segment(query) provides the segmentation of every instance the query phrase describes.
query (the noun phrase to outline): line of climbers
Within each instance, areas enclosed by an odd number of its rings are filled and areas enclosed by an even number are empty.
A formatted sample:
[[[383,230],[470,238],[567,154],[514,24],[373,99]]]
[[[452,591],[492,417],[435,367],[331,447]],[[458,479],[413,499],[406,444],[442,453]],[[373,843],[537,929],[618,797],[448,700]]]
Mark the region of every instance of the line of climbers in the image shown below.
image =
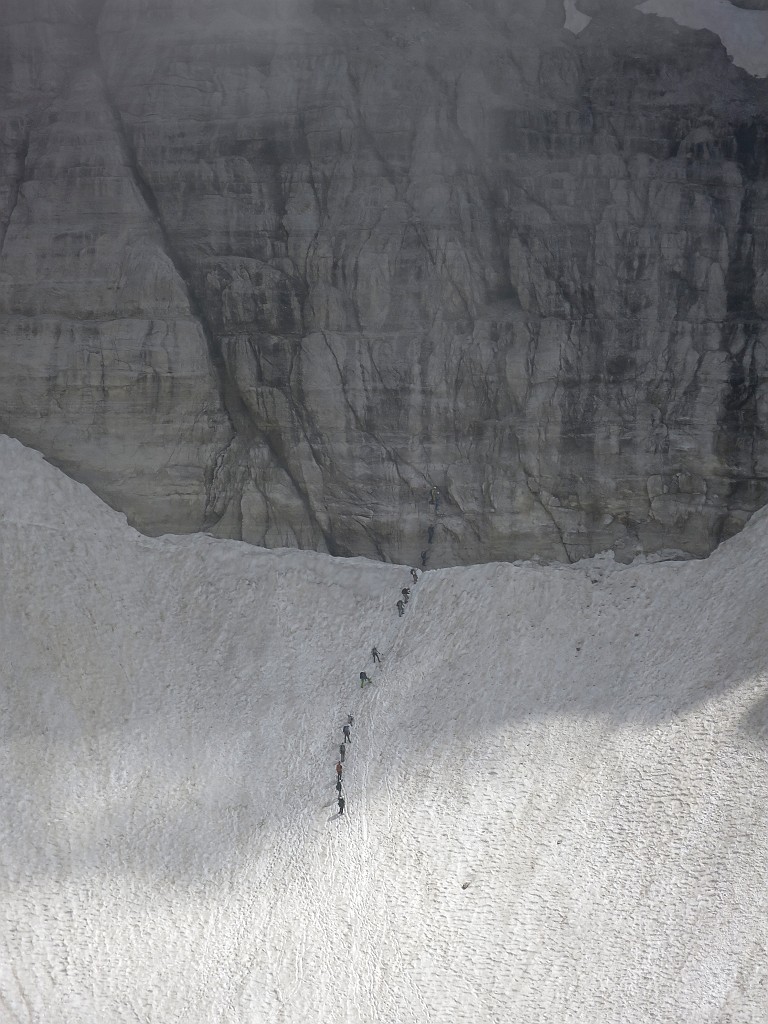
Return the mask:
[[[429,555],[429,548],[432,544],[434,540],[436,528],[436,523],[428,525],[427,534],[427,546],[420,554],[422,570],[426,568],[427,562]],[[433,485],[430,491],[430,495],[429,504],[434,507],[435,518],[437,516],[439,509],[441,497],[439,489]]]
[[[336,775],[335,788],[337,793],[338,813],[340,817],[344,815],[346,801],[344,793],[343,775],[347,744],[351,745],[351,729],[354,723],[354,716],[349,712],[346,723],[342,725],[343,740],[339,746],[339,757],[335,767]],[[399,617],[403,616],[411,594],[410,588],[404,587],[401,591],[401,597],[397,600],[396,605]],[[430,491],[429,505],[434,506],[435,517],[438,513],[440,501],[440,491],[434,484]],[[373,683],[373,679],[365,671],[361,671],[359,676],[361,688]],[[380,664],[383,660],[375,644],[370,651],[374,665]],[[433,542],[436,526],[432,524],[428,527],[427,536],[427,543],[429,547]],[[415,585],[419,580],[419,574],[415,568],[410,568],[411,582]],[[428,549],[421,551],[421,558],[422,570],[426,567],[428,555]]]
[[[351,745],[351,729],[354,723],[354,716],[349,712],[346,722],[342,726],[342,741],[339,747],[339,756],[335,767],[336,775],[335,788],[337,793],[338,815],[343,817],[346,803],[344,792],[343,776],[347,750],[347,744]],[[399,618],[404,614],[404,608],[410,597],[411,590],[406,587],[401,590],[402,597],[396,603]],[[366,671],[361,671],[359,676],[361,689],[374,681]],[[374,645],[371,650],[371,654],[374,665],[380,664],[383,660],[378,648]],[[414,584],[418,582],[419,576],[417,570],[410,569],[411,577]]]

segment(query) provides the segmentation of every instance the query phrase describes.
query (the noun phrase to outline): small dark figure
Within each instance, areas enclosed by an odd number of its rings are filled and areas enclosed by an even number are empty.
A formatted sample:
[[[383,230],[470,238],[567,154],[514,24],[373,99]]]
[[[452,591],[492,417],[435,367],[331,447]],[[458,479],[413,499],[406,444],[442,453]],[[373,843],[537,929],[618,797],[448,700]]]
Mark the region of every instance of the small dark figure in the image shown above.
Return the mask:
[[[375,663],[381,663],[381,658],[380,653],[375,645],[371,651],[372,658]]]
[[[404,613],[404,604],[403,600],[397,600],[396,604],[398,611],[399,616],[402,616]]]
[[[347,722],[350,726],[354,724],[354,718],[352,714],[350,712],[347,717]]]
[[[428,553],[426,549],[421,552],[421,565],[422,569],[426,568]]]
[[[407,588],[403,588],[401,592],[405,604],[407,604],[409,600],[410,594],[410,590]]]
[[[416,569],[412,568],[411,567],[410,571],[413,581],[414,584],[418,582],[418,574]]]
[[[346,754],[346,748],[344,743],[342,743],[339,748],[340,752],[340,762],[344,763]]]
[[[429,526],[427,533],[428,544],[432,544],[433,542],[435,531],[435,526]]]
[[[362,689],[367,683],[372,683],[371,678],[364,672],[360,672],[360,685]]]
[[[338,782],[342,777],[343,770],[342,761],[337,761],[335,768]]]
[[[344,814],[345,800],[343,796],[339,795],[338,800],[339,814],[340,816]]]
[[[350,732],[351,726],[348,724],[344,724],[342,728],[343,729],[344,741],[346,743],[351,743],[351,736]]]
[[[429,504],[435,505],[439,499],[439,490],[434,484],[431,489],[430,494]]]
[[[341,795],[343,786],[341,778],[338,776],[335,785],[336,790],[338,795]]]

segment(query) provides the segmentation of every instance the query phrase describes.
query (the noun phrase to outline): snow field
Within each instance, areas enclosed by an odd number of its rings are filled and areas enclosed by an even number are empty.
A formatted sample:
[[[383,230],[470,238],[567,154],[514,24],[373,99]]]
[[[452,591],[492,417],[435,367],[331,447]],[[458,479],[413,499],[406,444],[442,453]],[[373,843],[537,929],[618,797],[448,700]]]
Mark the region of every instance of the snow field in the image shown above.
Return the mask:
[[[414,587],[402,620],[394,605],[408,568],[293,551],[270,552],[203,537],[144,539],[93,496],[14,441],[0,439],[5,486],[0,498],[0,640],[5,655],[0,676],[0,1021],[68,1024],[115,1022],[499,1022],[758,1022],[768,1017],[766,806],[766,515],[703,562],[621,565],[601,557],[570,568],[502,564],[427,572]],[[346,814],[338,818],[333,782],[342,722],[356,715],[345,767]],[[375,642],[386,660],[374,670],[369,653]],[[373,688],[358,687],[363,668],[376,679]]]

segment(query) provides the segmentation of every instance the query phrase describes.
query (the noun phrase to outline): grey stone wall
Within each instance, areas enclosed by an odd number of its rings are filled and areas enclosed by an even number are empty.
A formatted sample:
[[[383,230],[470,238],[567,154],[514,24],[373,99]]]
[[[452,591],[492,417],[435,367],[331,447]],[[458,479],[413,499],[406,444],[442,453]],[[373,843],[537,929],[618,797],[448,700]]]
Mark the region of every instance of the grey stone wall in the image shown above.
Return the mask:
[[[205,530],[270,546],[288,545],[414,562],[435,525],[429,565],[527,557],[574,559],[612,546],[620,558],[669,548],[704,555],[768,499],[765,372],[768,293],[768,85],[732,64],[717,37],[637,12],[631,4],[591,4],[589,24],[577,36],[565,29],[562,0],[383,0],[105,0],[11,0],[0,14],[0,429],[40,449],[148,532]],[[426,501],[433,483],[443,495],[437,516]]]

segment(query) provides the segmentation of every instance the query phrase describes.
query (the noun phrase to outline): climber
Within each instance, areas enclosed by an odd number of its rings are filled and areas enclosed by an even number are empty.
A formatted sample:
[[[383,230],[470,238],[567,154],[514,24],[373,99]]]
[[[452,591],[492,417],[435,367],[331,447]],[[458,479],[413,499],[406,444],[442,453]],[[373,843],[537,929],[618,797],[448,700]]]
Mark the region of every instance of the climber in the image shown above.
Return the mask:
[[[354,718],[352,714],[350,712],[347,717],[347,722],[350,726],[354,724]]]
[[[368,676],[366,672],[360,672],[360,683],[361,689],[367,684],[372,683],[372,679]]]
[[[343,766],[341,761],[337,761],[335,768],[338,781],[342,780]]]
[[[371,651],[372,658],[375,663],[381,663],[381,658],[380,653],[375,645]]]
[[[439,491],[437,487],[433,485],[430,491],[430,495],[429,504],[435,505],[439,499]]]
[[[339,747],[339,759],[342,764],[344,763],[346,754],[346,748],[345,743],[341,743]]]
[[[351,727],[348,723],[343,725],[342,729],[345,743],[351,743]]]
[[[432,544],[434,539],[435,529],[434,525],[430,525],[427,532],[427,536],[428,544]]]
[[[398,611],[399,616],[402,616],[404,613],[404,604],[403,600],[397,600],[396,604]]]
[[[339,815],[341,816],[344,814],[345,800],[343,796],[339,795],[338,799]]]
[[[338,776],[335,785],[336,790],[338,795],[341,795],[343,787],[342,779]]]
[[[410,572],[413,582],[415,585],[418,581],[418,574],[416,569],[411,567]]]
[[[401,592],[405,604],[407,604],[409,600],[410,594],[410,590],[407,588],[402,588]]]
[[[421,566],[423,570],[426,567],[428,555],[428,553],[426,549],[421,552]]]

